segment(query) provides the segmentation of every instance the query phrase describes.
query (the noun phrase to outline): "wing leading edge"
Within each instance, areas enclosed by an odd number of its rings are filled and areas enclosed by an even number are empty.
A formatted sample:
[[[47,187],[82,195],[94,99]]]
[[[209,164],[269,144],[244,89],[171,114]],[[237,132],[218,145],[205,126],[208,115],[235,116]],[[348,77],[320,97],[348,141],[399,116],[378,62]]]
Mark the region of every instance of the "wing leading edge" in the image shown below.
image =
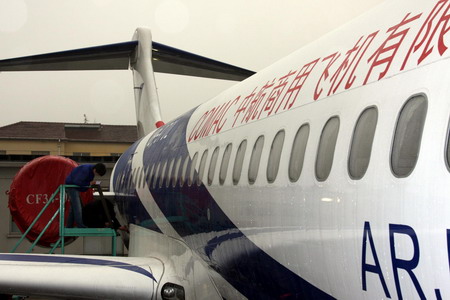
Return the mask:
[[[0,71],[49,71],[72,70],[113,70],[128,69],[133,59],[139,41],[126,42],[85,48],[30,56],[0,60]],[[254,72],[215,60],[211,59],[152,41],[152,61],[155,72],[220,79],[240,81],[254,74]]]
[[[150,299],[155,298],[160,274],[163,267],[160,261],[150,258],[120,257],[75,256],[20,254],[0,254],[0,294],[46,296],[64,298],[119,299]]]

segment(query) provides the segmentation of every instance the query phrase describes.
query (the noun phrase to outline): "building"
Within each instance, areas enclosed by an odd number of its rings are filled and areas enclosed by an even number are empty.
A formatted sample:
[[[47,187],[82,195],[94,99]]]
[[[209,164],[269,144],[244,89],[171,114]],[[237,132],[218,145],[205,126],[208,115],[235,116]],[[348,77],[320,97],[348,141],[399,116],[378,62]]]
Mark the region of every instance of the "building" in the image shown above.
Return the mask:
[[[95,124],[61,123],[33,122],[20,122],[9,125],[0,128],[0,155],[12,156],[17,155],[29,155],[33,156],[50,155],[59,155],[73,157],[88,157],[95,160],[99,158],[114,161],[109,157],[117,157],[124,151],[137,139],[136,126],[110,125]]]
[[[137,131],[136,126],[110,125],[83,123],[20,122],[0,128],[0,252],[9,252],[19,240],[21,234],[12,220],[8,207],[8,191],[14,176],[23,165],[35,158],[45,155],[58,155],[68,157],[80,164],[103,162],[107,168],[107,172],[102,181],[102,188],[108,191],[110,174],[115,163],[123,152],[137,139]],[[83,254],[108,254],[110,250],[110,241],[106,238],[80,238],[66,248],[66,253]],[[17,252],[24,252],[30,244],[26,240]],[[46,253],[49,249],[36,247],[34,252],[41,253]],[[118,245],[119,254],[123,245]]]

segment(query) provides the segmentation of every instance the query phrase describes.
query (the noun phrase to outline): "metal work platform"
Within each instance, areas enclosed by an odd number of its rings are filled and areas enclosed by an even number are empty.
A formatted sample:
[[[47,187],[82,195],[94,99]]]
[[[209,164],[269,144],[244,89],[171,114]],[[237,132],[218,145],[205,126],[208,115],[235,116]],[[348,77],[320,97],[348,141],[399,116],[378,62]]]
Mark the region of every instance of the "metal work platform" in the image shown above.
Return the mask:
[[[46,231],[58,216],[59,214],[59,239],[53,244],[49,253],[52,254],[57,248],[61,248],[61,253],[64,254],[65,250],[65,237],[79,237],[83,236],[96,237],[112,237],[111,251],[112,255],[116,257],[116,231],[112,228],[66,228],[64,225],[65,205],[65,201],[60,201],[60,205],[36,239],[26,252],[26,253],[30,253],[37,244]],[[58,187],[49,200],[27,229],[23,234],[15,246],[10,252],[14,253],[23,241],[27,235],[51,203],[53,202],[57,195],[60,195],[59,199],[65,199],[66,188],[79,187],[75,185],[67,185],[63,184]],[[100,186],[91,186],[98,188],[99,194],[104,207],[106,215],[110,220],[110,216],[105,204],[102,192]]]

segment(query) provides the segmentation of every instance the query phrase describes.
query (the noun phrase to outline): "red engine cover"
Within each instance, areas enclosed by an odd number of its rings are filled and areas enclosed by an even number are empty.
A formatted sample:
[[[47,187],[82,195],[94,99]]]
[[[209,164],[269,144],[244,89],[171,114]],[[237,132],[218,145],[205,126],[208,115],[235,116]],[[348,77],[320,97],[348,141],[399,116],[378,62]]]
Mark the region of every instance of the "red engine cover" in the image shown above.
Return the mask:
[[[72,160],[64,157],[56,156],[44,156],[31,161],[21,168],[14,178],[9,190],[9,208],[14,221],[22,233],[26,231],[36,217],[48,201],[58,186],[64,183],[67,176],[78,164]],[[39,235],[60,205],[58,194],[54,201],[49,206],[28,234],[27,237],[33,243]],[[39,245],[47,247],[58,240],[59,236],[59,215],[50,226],[38,242]],[[93,200],[93,194],[91,189],[81,194],[82,202],[85,204]],[[67,220],[70,204],[66,196],[65,211],[65,220]]]

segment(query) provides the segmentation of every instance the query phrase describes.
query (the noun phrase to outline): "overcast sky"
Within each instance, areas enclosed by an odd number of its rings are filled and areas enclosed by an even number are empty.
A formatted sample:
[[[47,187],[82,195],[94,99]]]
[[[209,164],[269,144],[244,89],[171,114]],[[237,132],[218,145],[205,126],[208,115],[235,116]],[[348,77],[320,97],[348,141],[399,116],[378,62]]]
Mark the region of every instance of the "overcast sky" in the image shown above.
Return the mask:
[[[154,41],[245,68],[258,71],[379,4],[383,0],[230,0],[226,1],[202,0],[130,0],[126,1],[110,0],[42,0],[38,1],[10,0],[0,0],[0,59],[16,57],[129,41],[136,27],[142,26],[151,28]],[[135,125],[135,117],[131,70],[126,71],[40,72],[0,73],[0,97],[1,111],[0,126],[22,121],[83,122],[85,113],[88,121],[109,124]],[[206,101],[236,82],[195,78],[175,75],[157,74],[156,79],[162,110],[163,120],[167,122],[195,106]]]

